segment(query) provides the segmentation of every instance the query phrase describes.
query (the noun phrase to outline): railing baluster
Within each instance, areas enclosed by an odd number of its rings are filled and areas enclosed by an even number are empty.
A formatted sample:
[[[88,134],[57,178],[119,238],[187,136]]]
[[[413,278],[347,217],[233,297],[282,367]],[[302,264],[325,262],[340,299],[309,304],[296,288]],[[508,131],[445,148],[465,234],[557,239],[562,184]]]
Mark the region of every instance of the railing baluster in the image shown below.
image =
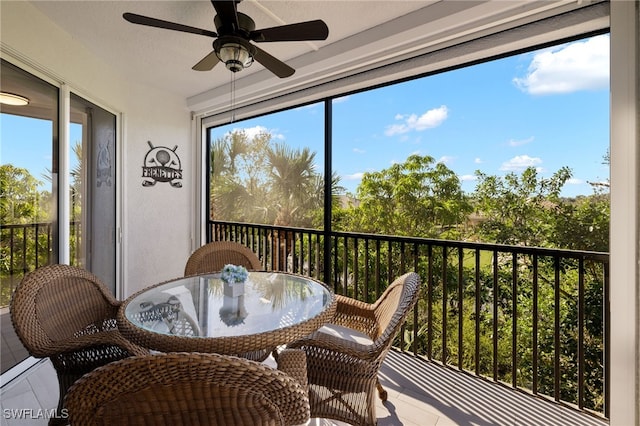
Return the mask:
[[[532,298],[533,300],[532,325],[532,392],[534,395],[538,394],[538,324],[539,320],[538,301],[539,278],[538,275],[538,256],[534,254],[533,259],[533,279]]]
[[[336,293],[340,293],[340,279],[341,275],[340,260],[340,255],[342,248],[341,243],[344,237],[340,236],[333,237],[334,247],[334,279],[336,283]]]
[[[517,255],[514,251],[512,254],[512,340],[511,344],[512,348],[512,385],[514,388],[518,388],[517,381],[518,362],[517,353],[517,315],[518,311],[517,306],[518,259]]]
[[[403,240],[400,244],[400,274],[404,274],[406,270],[405,263],[405,243]],[[405,330],[406,324],[401,325],[400,338],[401,348],[404,348],[405,344],[404,334]]]
[[[481,301],[480,278],[480,269],[481,251],[477,247],[475,250],[475,350],[474,354],[475,360],[475,374],[479,376],[480,374],[480,331],[481,309]]]
[[[40,265],[39,258],[40,253],[39,250],[39,224],[35,224],[35,239],[34,237],[35,245],[35,266],[36,270]]]
[[[392,241],[388,240],[387,243],[387,276],[386,278],[389,283],[393,281],[393,275],[392,271],[393,263],[392,257],[393,253],[392,246]]]
[[[556,401],[560,401],[560,320],[560,263],[559,258],[556,254],[554,257],[554,394],[553,396]]]
[[[353,280],[354,286],[353,290],[354,298],[360,299],[358,290],[359,274],[359,243],[358,245],[359,239],[354,237],[353,244],[354,245],[353,250],[354,254],[353,259]]]
[[[365,246],[364,250],[365,254],[364,265],[365,263],[364,278],[364,296],[363,301],[368,302],[369,300],[369,282],[370,278],[369,273],[369,267],[368,267],[370,259],[369,252],[369,239],[365,239]]]
[[[305,247],[304,234],[300,232],[299,237],[299,241],[300,245],[299,250],[298,263],[299,273],[304,275],[308,275],[308,272],[305,271],[305,264],[304,260],[305,256]]]
[[[584,275],[584,259],[580,257],[578,268],[579,268],[578,287],[578,325],[577,323],[578,331],[578,349],[577,347],[578,355],[578,406],[580,409],[584,408],[584,372],[585,368],[584,347],[584,324],[585,308],[584,304],[585,300]]]
[[[316,235],[315,243],[316,241],[315,254],[315,273],[314,277],[317,279],[320,278],[320,273],[322,269],[320,266],[321,265],[320,254],[321,256],[320,243],[320,237]],[[323,259],[323,264],[326,260],[327,259]]]
[[[441,360],[444,365],[448,365],[447,358],[448,360],[447,347],[447,340],[448,332],[447,309],[448,294],[447,281],[447,261],[448,255],[447,246],[442,246],[442,269],[441,274],[442,296],[442,330],[441,334],[442,340],[442,360]]]
[[[463,363],[464,343],[463,334],[464,310],[463,299],[464,301],[463,282],[464,250],[462,247],[458,247],[458,277],[457,298],[458,320],[458,369],[462,370],[464,368]]]
[[[417,356],[418,354],[418,333],[420,326],[418,314],[419,308],[418,303],[413,310],[413,335],[412,350],[414,355]],[[419,260],[420,256],[419,254],[420,250],[420,246],[417,242],[413,246],[413,271],[419,273]]]
[[[376,240],[376,247],[375,270],[375,299],[377,299],[380,295],[380,260],[381,262],[380,255],[380,240]]]
[[[610,353],[610,326],[611,322],[610,309],[610,265],[608,261],[603,264],[604,283],[603,284],[603,315],[604,319],[603,324],[603,342],[604,346],[602,363],[604,367],[604,416],[608,419],[610,416],[610,382],[611,376],[610,367],[611,369],[610,362],[611,358]]]
[[[433,293],[433,247],[430,243],[428,246],[428,274],[427,281],[428,285],[427,290],[427,324],[428,322],[427,331],[427,358],[432,360],[433,356],[433,315],[432,311]]]
[[[22,274],[27,274],[25,273],[29,272],[26,259],[27,259],[27,228],[24,228],[22,236],[22,261],[21,268]]]
[[[342,261],[343,265],[343,294],[348,295],[348,271],[349,273],[348,267],[349,263],[348,262],[348,255],[349,251],[348,249],[349,241],[346,235],[343,239],[343,256]]]
[[[498,318],[499,286],[498,263],[498,251],[494,249],[493,254],[493,320],[492,325],[493,333],[492,337],[493,349],[493,372],[492,376],[494,381],[498,381],[498,342],[499,338],[498,334]]]

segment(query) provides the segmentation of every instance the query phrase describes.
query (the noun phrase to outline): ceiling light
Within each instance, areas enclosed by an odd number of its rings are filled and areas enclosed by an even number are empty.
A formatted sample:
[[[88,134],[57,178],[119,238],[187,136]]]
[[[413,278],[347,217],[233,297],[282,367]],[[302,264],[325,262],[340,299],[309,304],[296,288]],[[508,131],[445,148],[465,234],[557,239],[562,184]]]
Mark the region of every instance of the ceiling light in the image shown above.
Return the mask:
[[[214,45],[214,49],[219,60],[225,64],[226,68],[235,73],[249,67],[253,62],[253,51],[252,46],[240,39],[235,38],[231,41],[218,39]]]
[[[18,95],[6,92],[0,92],[0,103],[2,104],[18,106],[23,106],[28,105],[29,99],[25,97]]]

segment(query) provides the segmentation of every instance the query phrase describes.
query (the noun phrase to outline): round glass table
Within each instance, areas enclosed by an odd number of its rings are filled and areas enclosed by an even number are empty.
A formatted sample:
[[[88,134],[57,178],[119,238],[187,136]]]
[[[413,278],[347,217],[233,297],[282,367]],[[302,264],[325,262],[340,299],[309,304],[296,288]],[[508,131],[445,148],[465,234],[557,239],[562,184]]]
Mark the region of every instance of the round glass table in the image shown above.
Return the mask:
[[[336,303],[334,294],[326,285],[309,277],[280,272],[250,272],[248,278],[244,283],[228,284],[222,282],[219,274],[207,274],[190,276],[167,281],[147,288],[129,297],[121,306],[118,313],[118,324],[123,335],[136,344],[147,348],[164,352],[202,352],[239,355],[258,360],[277,346],[292,342],[313,332],[329,321],[335,312]]]

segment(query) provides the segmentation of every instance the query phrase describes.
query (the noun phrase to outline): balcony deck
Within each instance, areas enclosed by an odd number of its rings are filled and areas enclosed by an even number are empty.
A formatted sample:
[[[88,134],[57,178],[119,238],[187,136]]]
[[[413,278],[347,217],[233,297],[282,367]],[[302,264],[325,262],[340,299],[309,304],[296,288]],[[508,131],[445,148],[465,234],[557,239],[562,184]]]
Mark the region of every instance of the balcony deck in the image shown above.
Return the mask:
[[[391,350],[381,370],[381,380],[389,395],[387,403],[377,402],[378,426],[447,426],[451,425],[510,426],[606,426],[608,422],[585,413],[478,378],[453,369],[397,352]],[[48,360],[39,363],[22,375],[2,388],[0,394],[2,413],[0,425],[12,426],[19,425],[46,425],[46,419],[10,419],[11,409],[28,409],[35,415],[39,409],[52,409],[56,406],[58,395],[55,373]],[[313,421],[313,425],[332,425],[329,421]]]

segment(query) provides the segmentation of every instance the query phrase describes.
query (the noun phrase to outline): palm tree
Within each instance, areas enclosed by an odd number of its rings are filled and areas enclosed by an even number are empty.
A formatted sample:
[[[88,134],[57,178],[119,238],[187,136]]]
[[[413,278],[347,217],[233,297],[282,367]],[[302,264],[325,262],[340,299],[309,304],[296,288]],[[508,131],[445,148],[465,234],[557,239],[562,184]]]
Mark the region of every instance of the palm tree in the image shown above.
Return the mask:
[[[296,213],[308,202],[309,198],[318,195],[311,192],[316,177],[314,160],[316,154],[306,147],[300,150],[292,148],[284,144],[280,143],[267,150],[267,155],[270,171],[271,189],[277,200],[277,213],[274,225],[285,226],[292,226],[297,224]]]

